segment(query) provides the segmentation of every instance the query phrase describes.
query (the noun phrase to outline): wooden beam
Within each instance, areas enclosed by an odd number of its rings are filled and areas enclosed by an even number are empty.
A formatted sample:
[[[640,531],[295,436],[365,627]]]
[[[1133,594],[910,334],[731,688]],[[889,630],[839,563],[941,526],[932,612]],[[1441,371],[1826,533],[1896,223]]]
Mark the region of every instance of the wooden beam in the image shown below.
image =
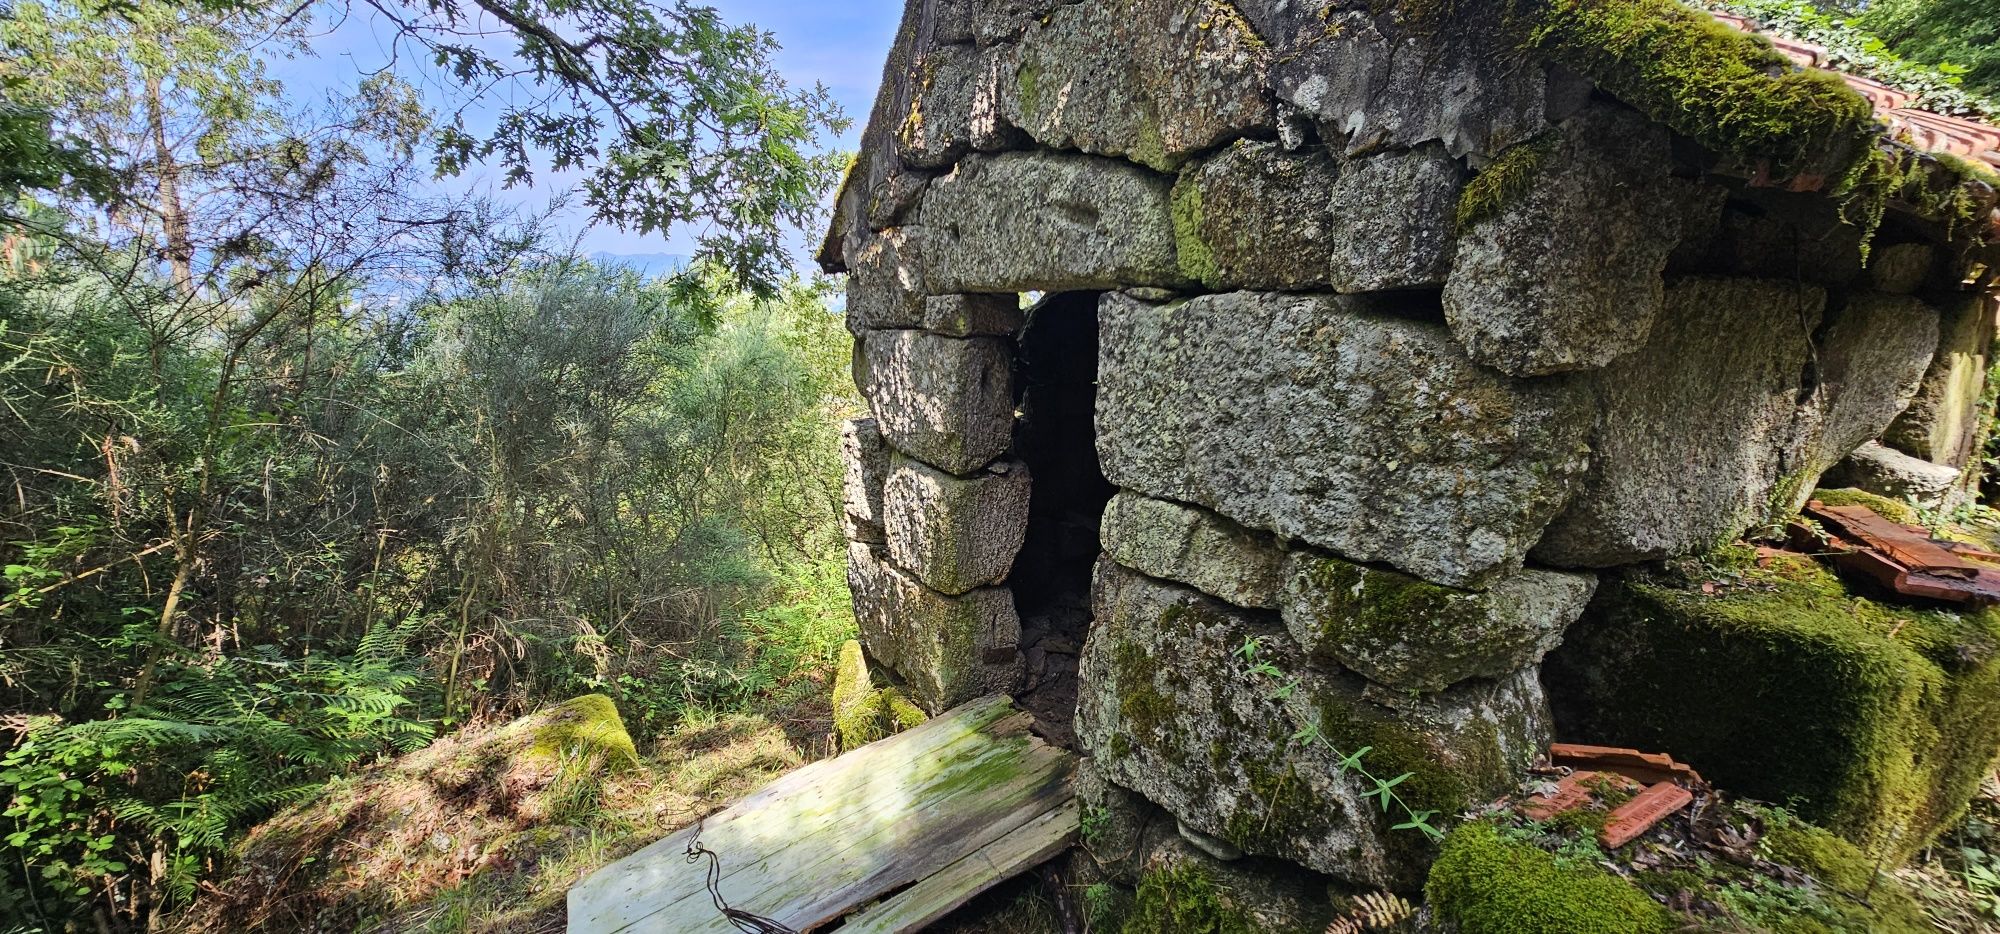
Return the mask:
[[[734,930],[715,908],[705,885],[706,859],[691,865],[685,853],[694,837],[720,857],[720,893],[729,904],[804,931],[939,872],[1072,800],[1070,756],[1031,735],[1030,717],[1002,695],[969,702],[907,732],[797,770],[734,805],[592,874],[568,893],[570,934],[653,932],[732,934]]]
[[[1074,798],[982,849],[958,861],[907,890],[852,916],[839,928],[839,934],[905,934],[918,931],[960,907],[984,891],[1046,861],[1071,846],[1079,836],[1080,806]]]

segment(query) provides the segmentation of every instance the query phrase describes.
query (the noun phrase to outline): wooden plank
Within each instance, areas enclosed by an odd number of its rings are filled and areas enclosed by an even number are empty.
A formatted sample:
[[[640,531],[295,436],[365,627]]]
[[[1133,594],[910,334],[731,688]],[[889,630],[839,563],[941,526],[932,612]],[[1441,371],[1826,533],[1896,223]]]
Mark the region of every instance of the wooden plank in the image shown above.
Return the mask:
[[[779,779],[717,814],[710,815],[699,828],[705,840],[728,840],[734,824],[747,818],[781,825],[808,826],[875,806],[875,796],[903,791],[895,781],[877,781],[874,770],[887,765],[880,754],[890,739],[844,755],[807,765]],[[893,738],[897,754],[917,761],[951,759],[951,748],[987,729],[1000,736],[1012,735],[1011,723],[1018,713],[1005,697],[988,697],[963,705]],[[684,861],[683,852],[698,828],[690,826],[596,872],[571,891],[571,903],[603,893],[615,899],[619,892],[648,893],[658,892],[664,876],[679,877],[661,870]],[[725,861],[724,877],[741,869],[741,865]]]
[[[1070,796],[1070,757],[1028,733],[1029,718],[1003,696],[968,703],[908,732],[798,770],[705,821],[699,828],[701,843],[720,854],[722,894],[733,905],[803,930],[936,872],[1054,809]],[[569,929],[573,934],[654,931],[724,933],[734,931],[713,907],[704,884],[705,865],[690,865],[683,853],[698,829],[691,826],[593,874],[569,892]]]
[[[1060,806],[893,897],[852,916],[839,928],[840,934],[906,934],[920,930],[994,886],[1052,858],[1075,842],[1080,828],[1080,806],[1073,796]]]
[[[723,856],[723,893],[733,904],[801,928],[889,889],[907,884],[1020,824],[1050,806],[1031,799],[1067,778],[1066,758],[1013,728],[1016,717],[991,720],[988,727],[1009,727],[1007,736],[962,732],[950,743],[875,744],[850,756],[875,769],[846,764],[805,789],[787,782],[794,795],[774,800],[762,794],[711,819],[701,833],[703,842]],[[572,897],[592,909],[571,915],[573,930],[730,931],[715,912],[697,872],[691,872],[682,854],[696,828],[688,828],[623,863],[640,871],[602,889],[603,898]],[[890,754],[903,747],[918,751],[916,758]],[[986,776],[987,781],[964,781],[966,775]]]

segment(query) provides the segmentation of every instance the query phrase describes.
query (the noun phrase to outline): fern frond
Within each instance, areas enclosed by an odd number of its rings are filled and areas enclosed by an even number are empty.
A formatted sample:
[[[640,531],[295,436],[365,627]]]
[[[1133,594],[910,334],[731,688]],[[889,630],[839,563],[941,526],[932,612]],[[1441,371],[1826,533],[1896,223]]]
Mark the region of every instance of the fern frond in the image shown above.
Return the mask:
[[[1334,920],[1324,934],[1363,934],[1370,931],[1384,931],[1392,929],[1413,917],[1416,912],[1415,906],[1400,896],[1386,891],[1366,893],[1355,899],[1353,909],[1347,914]]]

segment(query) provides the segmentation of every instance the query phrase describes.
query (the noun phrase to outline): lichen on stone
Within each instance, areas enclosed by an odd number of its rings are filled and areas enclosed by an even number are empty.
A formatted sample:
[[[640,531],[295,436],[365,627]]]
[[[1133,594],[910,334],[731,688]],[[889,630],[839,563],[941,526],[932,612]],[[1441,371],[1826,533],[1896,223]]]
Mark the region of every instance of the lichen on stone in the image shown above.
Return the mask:
[[[1177,262],[1181,275],[1190,280],[1207,284],[1215,283],[1218,273],[1217,265],[1212,252],[1202,236],[1203,214],[1201,187],[1185,177],[1171,192],[1171,210]]]

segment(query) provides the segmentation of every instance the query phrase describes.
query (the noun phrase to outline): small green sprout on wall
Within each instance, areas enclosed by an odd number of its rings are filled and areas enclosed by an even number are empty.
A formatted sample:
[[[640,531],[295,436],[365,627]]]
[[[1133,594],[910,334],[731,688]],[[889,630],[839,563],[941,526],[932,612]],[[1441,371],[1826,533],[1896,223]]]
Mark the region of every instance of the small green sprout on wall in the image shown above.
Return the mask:
[[[1317,745],[1336,756],[1339,773],[1356,775],[1366,788],[1364,796],[1377,802],[1385,813],[1400,815],[1405,819],[1392,826],[1392,830],[1413,830],[1421,832],[1433,840],[1442,840],[1445,833],[1430,822],[1439,811],[1413,808],[1396,793],[1396,787],[1416,774],[1409,771],[1386,779],[1372,773],[1365,764],[1365,758],[1374,747],[1364,745],[1349,753],[1339,749],[1326,736],[1315,719],[1302,727],[1290,737],[1292,742],[1308,746]],[[1290,676],[1271,662],[1258,658],[1263,646],[1263,636],[1247,637],[1233,654],[1242,659],[1251,675],[1276,683],[1271,698],[1282,702],[1288,700],[1299,688],[1299,678]]]

